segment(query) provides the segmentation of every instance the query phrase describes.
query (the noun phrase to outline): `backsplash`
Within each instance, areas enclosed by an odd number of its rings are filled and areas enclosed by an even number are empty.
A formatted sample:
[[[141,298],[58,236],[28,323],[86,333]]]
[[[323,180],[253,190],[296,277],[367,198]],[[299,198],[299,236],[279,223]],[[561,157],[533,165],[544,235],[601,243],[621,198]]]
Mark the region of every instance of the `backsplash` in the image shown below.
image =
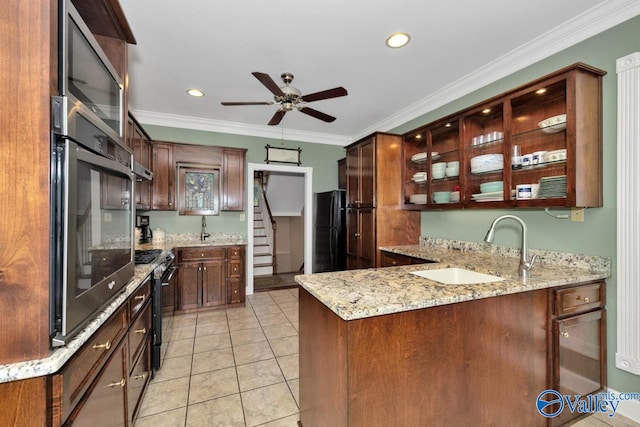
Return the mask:
[[[538,256],[537,263],[543,263],[545,262],[594,271],[611,271],[611,258],[607,257],[573,253],[561,252],[529,248],[529,254]],[[437,248],[463,251],[479,251],[496,255],[517,258],[521,257],[521,252],[520,248],[492,244],[481,242],[472,242],[429,237],[427,236],[420,236],[420,248]]]

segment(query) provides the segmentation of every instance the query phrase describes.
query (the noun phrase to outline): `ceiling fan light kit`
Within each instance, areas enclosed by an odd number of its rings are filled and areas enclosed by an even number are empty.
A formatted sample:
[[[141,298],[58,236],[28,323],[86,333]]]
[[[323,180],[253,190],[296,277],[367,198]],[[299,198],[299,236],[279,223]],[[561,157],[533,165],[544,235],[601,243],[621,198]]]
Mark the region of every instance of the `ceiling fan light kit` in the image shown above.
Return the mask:
[[[274,96],[274,101],[260,102],[220,102],[224,106],[265,105],[269,105],[278,104],[280,107],[272,117],[268,124],[271,126],[279,124],[286,113],[294,108],[301,112],[310,116],[326,122],[334,122],[336,118],[314,109],[305,106],[306,103],[327,99],[345,96],[349,93],[342,87],[338,87],[306,95],[302,95],[301,91],[290,85],[294,78],[294,74],[286,72],[281,74],[281,78],[285,85],[280,88],[268,74],[259,72],[254,72],[251,74],[262,83]]]

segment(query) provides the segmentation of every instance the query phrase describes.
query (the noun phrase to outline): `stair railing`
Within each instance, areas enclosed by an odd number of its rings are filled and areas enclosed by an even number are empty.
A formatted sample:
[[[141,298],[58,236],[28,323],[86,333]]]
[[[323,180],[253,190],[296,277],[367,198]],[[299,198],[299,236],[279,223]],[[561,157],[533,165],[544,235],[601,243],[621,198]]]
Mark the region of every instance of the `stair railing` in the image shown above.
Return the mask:
[[[259,190],[259,201],[258,205],[263,219],[263,223],[265,222],[264,218],[269,218],[270,226],[265,225],[265,233],[267,237],[267,241],[272,245],[272,257],[273,275],[277,275],[277,255],[276,240],[277,224],[272,214],[266,195],[264,187],[260,181]]]

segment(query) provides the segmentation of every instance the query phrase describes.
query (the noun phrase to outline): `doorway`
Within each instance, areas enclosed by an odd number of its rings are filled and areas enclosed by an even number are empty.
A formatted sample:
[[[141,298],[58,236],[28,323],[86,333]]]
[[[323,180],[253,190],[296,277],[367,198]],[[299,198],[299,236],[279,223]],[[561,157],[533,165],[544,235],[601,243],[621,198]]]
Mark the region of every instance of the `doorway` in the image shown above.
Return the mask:
[[[259,171],[278,172],[304,175],[304,268],[303,270],[304,274],[310,274],[312,265],[312,199],[313,195],[312,190],[312,178],[313,168],[293,166],[264,164],[248,163],[247,168],[247,183],[253,183],[254,173]],[[253,207],[253,185],[248,185],[246,202],[247,210],[247,240],[246,263],[246,295],[254,294],[253,267],[254,246],[253,229],[254,214]]]

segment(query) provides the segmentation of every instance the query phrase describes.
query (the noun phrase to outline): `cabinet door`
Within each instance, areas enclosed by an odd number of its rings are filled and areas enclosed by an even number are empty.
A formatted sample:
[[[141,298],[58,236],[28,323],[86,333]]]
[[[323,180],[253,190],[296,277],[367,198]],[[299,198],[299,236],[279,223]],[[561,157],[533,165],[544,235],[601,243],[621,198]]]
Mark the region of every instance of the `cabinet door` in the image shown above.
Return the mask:
[[[605,310],[597,310],[597,311],[554,321],[554,337],[557,350],[555,354],[555,388],[563,395],[579,395],[583,396],[604,390],[605,384],[605,353],[604,332]],[[580,416],[579,412],[572,413],[566,406],[562,413],[552,421],[554,425],[560,425],[565,423],[569,420]]]
[[[175,169],[173,157],[173,145],[168,143],[153,143],[153,169],[154,175],[152,183],[153,192],[152,199],[152,209],[157,210],[176,210],[175,195]]]
[[[376,249],[375,210],[373,209],[367,208],[358,210],[359,234],[359,264],[358,268],[371,268],[376,266]]]
[[[149,170],[151,169],[152,159],[152,152],[151,141],[145,136],[140,128],[134,125],[132,129],[133,135],[132,135],[134,155],[134,160]],[[136,208],[139,209],[147,210],[151,208],[151,182],[137,177],[136,182],[135,194]]]
[[[358,222],[358,211],[355,209],[347,209],[346,216],[346,265],[347,269],[358,269],[358,263],[359,253],[358,246],[358,237],[359,233]]]
[[[202,307],[222,305],[226,304],[227,300],[226,292],[227,284],[224,268],[224,262],[220,261],[213,261],[202,263],[202,293],[203,291],[202,303]]]
[[[346,157],[346,180],[347,186],[346,199],[347,207],[358,207],[357,201],[359,200],[359,182],[360,178],[359,173],[359,150],[357,146],[353,146],[347,150]]]
[[[244,174],[245,150],[237,150],[225,149],[223,155],[223,167],[222,210],[227,211],[243,211],[245,195],[244,190]]]
[[[370,206],[374,206],[375,200],[375,140],[373,137],[361,143],[359,150],[360,151],[359,160],[360,167],[359,174],[360,178],[359,199],[359,205],[365,207]]]
[[[123,340],[106,364],[96,380],[95,385],[87,394],[64,425],[78,427],[110,427],[127,425],[126,398],[126,386],[128,377],[125,363],[127,348]]]
[[[201,302],[201,275],[202,267],[200,263],[181,263],[178,267],[177,298],[176,308],[180,310],[198,308]]]
[[[375,267],[376,258],[375,237],[375,211],[371,208],[364,208],[360,209],[347,209],[347,269],[354,269]]]

